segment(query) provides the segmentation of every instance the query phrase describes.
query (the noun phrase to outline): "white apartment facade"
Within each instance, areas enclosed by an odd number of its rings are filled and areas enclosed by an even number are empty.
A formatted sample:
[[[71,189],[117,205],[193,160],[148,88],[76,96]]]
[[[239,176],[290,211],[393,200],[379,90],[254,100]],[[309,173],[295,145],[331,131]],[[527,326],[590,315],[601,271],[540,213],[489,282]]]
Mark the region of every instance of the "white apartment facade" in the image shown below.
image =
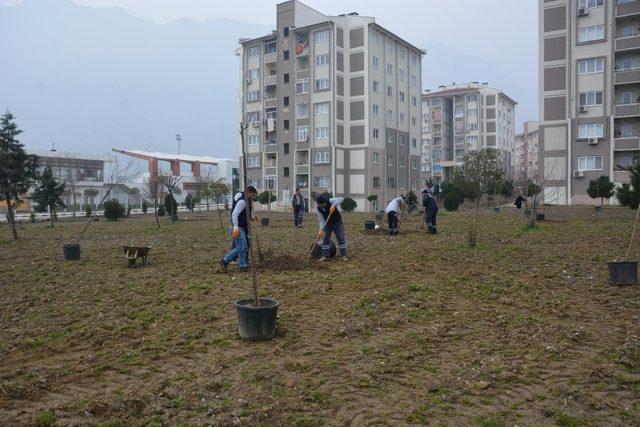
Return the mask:
[[[271,189],[278,197],[277,205],[285,207],[296,188],[300,188],[306,199],[311,200],[314,195],[328,191],[334,195],[354,198],[360,211],[378,210],[398,194],[418,189],[420,185],[420,100],[423,51],[396,36],[376,23],[374,18],[350,14],[330,17],[294,0],[277,4],[277,30],[264,37],[242,41],[237,53],[241,60],[243,117],[249,120],[244,149],[247,154],[247,180],[260,191]],[[379,197],[377,202],[369,203],[366,198],[373,193]]]
[[[473,82],[473,83],[444,86],[440,86],[438,91],[427,91],[422,97],[422,185],[426,186],[428,181],[445,182],[452,179],[455,167],[463,162],[464,156],[470,152],[486,148],[495,148],[501,152],[504,162],[505,173],[509,176],[513,176],[515,163],[515,111],[517,103],[501,90],[492,88],[485,83]]]
[[[515,174],[513,178],[517,181],[522,182],[528,180],[537,180],[538,172],[538,156],[539,134],[539,123],[536,121],[529,121],[524,123],[523,132],[515,136]]]

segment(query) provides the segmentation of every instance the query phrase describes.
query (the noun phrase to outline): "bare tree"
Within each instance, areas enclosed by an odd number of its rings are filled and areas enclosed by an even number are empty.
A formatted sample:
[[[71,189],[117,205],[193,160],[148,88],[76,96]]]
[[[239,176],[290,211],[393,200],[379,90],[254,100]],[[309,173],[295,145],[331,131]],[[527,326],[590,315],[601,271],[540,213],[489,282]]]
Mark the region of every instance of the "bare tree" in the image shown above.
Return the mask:
[[[220,222],[220,227],[224,229],[221,213],[220,204],[220,200],[228,195],[231,191],[230,185],[227,184],[223,178],[218,180],[210,183],[208,185],[211,194],[216,203],[216,207],[217,209]]]
[[[160,224],[158,214],[158,201],[162,196],[159,183],[157,179],[153,179],[151,176],[150,179],[144,183],[143,190],[144,197],[148,199],[153,200],[154,206],[154,215],[157,227],[160,228]]]

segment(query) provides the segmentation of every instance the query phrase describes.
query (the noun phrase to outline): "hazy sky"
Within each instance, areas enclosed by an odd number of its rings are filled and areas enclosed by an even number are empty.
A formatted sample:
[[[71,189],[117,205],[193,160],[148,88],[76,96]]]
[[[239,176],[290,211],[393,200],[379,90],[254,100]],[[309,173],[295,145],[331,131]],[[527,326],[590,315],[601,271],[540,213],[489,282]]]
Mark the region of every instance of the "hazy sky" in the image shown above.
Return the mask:
[[[363,15],[376,17],[377,22],[416,44],[424,43],[432,39],[437,39],[442,43],[465,53],[476,55],[496,64],[508,73],[517,74],[519,67],[535,65],[537,60],[537,0],[485,0],[480,2],[469,0],[304,0],[306,4],[326,14],[337,14],[355,11]],[[275,25],[275,5],[281,1],[268,0],[72,0],[78,3],[89,6],[118,6],[124,8],[129,14],[158,22],[164,22],[185,18],[201,21],[217,17],[269,25]],[[0,4],[16,4],[22,0],[0,0]]]

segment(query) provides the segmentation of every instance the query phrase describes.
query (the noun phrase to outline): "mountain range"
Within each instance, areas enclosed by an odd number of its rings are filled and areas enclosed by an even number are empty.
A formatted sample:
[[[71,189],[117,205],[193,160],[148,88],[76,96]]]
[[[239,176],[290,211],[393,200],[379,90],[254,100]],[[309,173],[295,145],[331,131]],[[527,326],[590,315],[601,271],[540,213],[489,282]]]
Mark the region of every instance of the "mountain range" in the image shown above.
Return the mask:
[[[0,56],[4,58],[0,80],[0,110],[9,109],[17,116],[18,125],[23,129],[22,142],[30,148],[47,149],[54,143],[58,149],[90,153],[108,152],[113,146],[171,152],[177,151],[175,135],[181,134],[183,153],[228,157],[237,157],[237,122],[239,111],[239,62],[234,52],[240,38],[264,35],[273,29],[267,26],[221,19],[198,22],[186,19],[160,24],[128,15],[122,8],[97,8],[82,6],[67,0],[26,0],[14,6],[0,8]],[[423,62],[423,88],[433,88],[453,82],[488,81],[494,87],[501,88],[520,103],[517,121],[537,119],[537,71],[526,70],[517,80],[483,59],[457,52],[426,33],[424,43],[413,43],[429,50]]]

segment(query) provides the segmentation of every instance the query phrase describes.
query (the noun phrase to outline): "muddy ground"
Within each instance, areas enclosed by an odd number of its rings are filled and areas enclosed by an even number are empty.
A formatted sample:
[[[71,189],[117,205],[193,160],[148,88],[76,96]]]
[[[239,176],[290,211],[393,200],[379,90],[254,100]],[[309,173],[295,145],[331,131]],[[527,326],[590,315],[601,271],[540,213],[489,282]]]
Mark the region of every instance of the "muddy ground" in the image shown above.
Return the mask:
[[[362,234],[365,214],[345,214],[350,261],[321,265],[305,259],[317,227],[314,216],[306,216],[304,229],[293,229],[289,215],[273,214],[270,241],[266,227],[256,227],[264,259],[259,268],[260,291],[281,301],[276,339],[267,343],[245,343],[238,338],[234,300],[251,296],[251,275],[246,273],[214,274],[214,267],[230,243],[215,214],[195,213],[173,226],[165,217],[158,231],[151,216],[93,224],[82,244],[82,261],[63,262],[61,246],[81,231],[82,221],[59,222],[53,230],[42,223],[21,225],[19,242],[12,242],[7,224],[0,227],[0,425],[58,424],[63,425],[356,425],[381,424],[564,425],[640,425],[640,287],[615,288],[608,285],[607,261],[624,257],[635,212],[614,207],[599,215],[590,208],[546,208],[547,222],[528,230],[520,211],[505,208],[501,214],[482,209],[478,249],[467,250],[466,239],[472,216],[468,210],[440,215],[438,236],[426,235],[417,216],[406,220],[398,237]],[[140,242],[161,241],[144,268],[128,269],[119,245],[134,239]],[[635,243],[632,253],[637,259],[640,246]]]

